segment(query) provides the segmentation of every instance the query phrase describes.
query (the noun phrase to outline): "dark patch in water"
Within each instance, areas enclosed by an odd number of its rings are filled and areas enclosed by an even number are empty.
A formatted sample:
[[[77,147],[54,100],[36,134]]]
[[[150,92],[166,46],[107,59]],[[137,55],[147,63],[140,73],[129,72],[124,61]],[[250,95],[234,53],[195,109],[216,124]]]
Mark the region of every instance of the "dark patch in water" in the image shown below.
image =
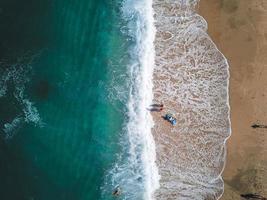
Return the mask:
[[[41,80],[38,82],[37,83],[34,89],[34,94],[39,98],[43,100],[48,98],[49,95],[51,91],[52,87],[48,81],[46,80]]]

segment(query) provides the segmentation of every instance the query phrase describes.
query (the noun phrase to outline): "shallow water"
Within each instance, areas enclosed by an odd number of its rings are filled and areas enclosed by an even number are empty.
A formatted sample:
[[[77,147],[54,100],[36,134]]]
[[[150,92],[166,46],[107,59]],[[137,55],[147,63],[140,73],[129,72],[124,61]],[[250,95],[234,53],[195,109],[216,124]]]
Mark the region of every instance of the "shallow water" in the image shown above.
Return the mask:
[[[156,195],[158,199],[183,199],[187,200],[214,199],[218,199],[221,195],[223,191],[223,181],[221,177],[221,173],[223,169],[225,160],[225,142],[230,134],[230,127],[228,93],[229,76],[227,60],[217,48],[210,38],[207,33],[207,22],[200,16],[196,12],[195,8],[199,0],[161,1],[155,0],[154,5],[157,33],[155,43],[156,52],[155,81],[155,101],[163,102],[166,106],[166,112],[170,112],[175,114],[177,119],[177,127],[155,127],[155,135],[157,150],[157,162],[159,166],[159,172],[162,177],[161,182],[161,188],[157,191]]]

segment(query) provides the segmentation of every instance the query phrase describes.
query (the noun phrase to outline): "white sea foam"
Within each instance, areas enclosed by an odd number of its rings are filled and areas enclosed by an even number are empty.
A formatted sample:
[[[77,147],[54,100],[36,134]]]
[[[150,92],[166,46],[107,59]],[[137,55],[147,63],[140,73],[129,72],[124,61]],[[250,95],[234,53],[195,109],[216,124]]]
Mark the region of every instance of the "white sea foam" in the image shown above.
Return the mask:
[[[139,199],[150,200],[154,199],[154,192],[159,186],[159,179],[158,170],[155,162],[156,160],[155,145],[151,130],[153,123],[152,117],[146,109],[152,102],[153,96],[152,90],[153,84],[152,80],[154,63],[154,46],[153,42],[155,35],[152,4],[152,0],[124,0],[122,8],[122,14],[124,19],[127,23],[127,27],[124,31],[132,45],[130,48],[128,53],[130,58],[128,66],[129,75],[127,76],[129,84],[127,108],[128,112],[127,116],[128,120],[125,126],[125,134],[121,141],[125,154],[118,157],[118,161],[111,171],[112,186],[120,185],[123,191],[122,199],[133,200]]]
[[[18,129],[18,128],[21,124],[23,120],[23,118],[18,116],[19,117],[14,118],[12,122],[4,124],[4,126],[3,130],[5,133],[4,139],[5,138],[7,140],[12,138]]]
[[[17,63],[9,66],[6,66],[4,71],[2,71],[0,79],[0,98],[5,96],[9,92],[13,93],[13,96],[21,106],[22,108],[21,112],[17,113],[12,122],[4,124],[3,130],[5,134],[5,138],[9,139],[13,135],[17,128],[21,125],[23,121],[27,123],[33,123],[36,125],[41,125],[42,123],[37,109],[34,105],[34,103],[29,100],[25,94],[25,85],[29,82],[30,78],[31,70],[32,70],[31,65],[34,58],[40,54],[35,55],[30,57],[23,57],[19,59]],[[14,91],[8,91],[8,85],[13,87]]]
[[[185,200],[218,199],[222,195],[223,189],[223,182],[221,176],[225,161],[225,141],[230,135],[229,100],[228,93],[229,79],[228,64],[226,59],[211,40],[207,33],[207,22],[194,11],[199,0],[154,0],[154,4],[157,32],[157,36],[155,40],[156,53],[155,78],[155,86],[154,90],[157,101],[164,102],[168,109],[176,114],[178,125],[167,131],[158,127],[155,128],[156,135],[157,155],[157,160],[159,167],[161,177],[162,176],[160,189],[156,193],[157,199],[174,199]]]

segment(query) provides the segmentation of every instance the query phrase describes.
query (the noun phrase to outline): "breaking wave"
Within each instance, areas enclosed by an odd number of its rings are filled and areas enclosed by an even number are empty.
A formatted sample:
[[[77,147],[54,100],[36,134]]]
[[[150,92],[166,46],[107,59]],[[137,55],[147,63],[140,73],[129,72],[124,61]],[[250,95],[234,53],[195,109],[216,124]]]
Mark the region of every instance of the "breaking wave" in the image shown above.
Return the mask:
[[[152,117],[146,109],[152,102],[153,96],[152,90],[153,84],[152,80],[154,64],[154,44],[153,44],[155,33],[152,4],[152,0],[125,0],[122,6],[122,16],[126,23],[126,27],[122,28],[123,33],[127,38],[129,45],[127,71],[127,77],[115,77],[119,79],[122,78],[128,80],[123,84],[128,84],[126,88],[119,86],[114,86],[119,94],[115,96],[125,99],[125,90],[127,93],[127,112],[124,133],[121,140],[121,144],[124,153],[118,155],[118,160],[109,173],[107,177],[104,193],[110,195],[110,191],[107,191],[107,185],[112,185],[114,189],[118,184],[123,191],[121,198],[129,200],[143,199],[148,200],[154,199],[154,192],[159,186],[159,179],[157,167],[155,163],[156,159],[155,149],[155,145],[151,130],[153,123]]]

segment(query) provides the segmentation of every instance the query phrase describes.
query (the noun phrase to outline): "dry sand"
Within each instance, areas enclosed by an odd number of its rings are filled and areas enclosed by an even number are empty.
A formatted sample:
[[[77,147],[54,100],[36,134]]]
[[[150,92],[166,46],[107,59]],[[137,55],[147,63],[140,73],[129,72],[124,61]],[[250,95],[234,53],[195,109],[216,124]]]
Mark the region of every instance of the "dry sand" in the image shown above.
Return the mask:
[[[209,27],[209,34],[218,47],[229,61],[230,67],[230,99],[231,111],[232,135],[227,144],[227,163],[223,175],[225,183],[225,191],[222,200],[235,200],[240,199],[240,194],[247,193],[259,193],[267,198],[267,129],[252,129],[251,125],[255,123],[267,125],[267,25],[267,0],[201,0],[199,7],[199,13],[207,20]]]

